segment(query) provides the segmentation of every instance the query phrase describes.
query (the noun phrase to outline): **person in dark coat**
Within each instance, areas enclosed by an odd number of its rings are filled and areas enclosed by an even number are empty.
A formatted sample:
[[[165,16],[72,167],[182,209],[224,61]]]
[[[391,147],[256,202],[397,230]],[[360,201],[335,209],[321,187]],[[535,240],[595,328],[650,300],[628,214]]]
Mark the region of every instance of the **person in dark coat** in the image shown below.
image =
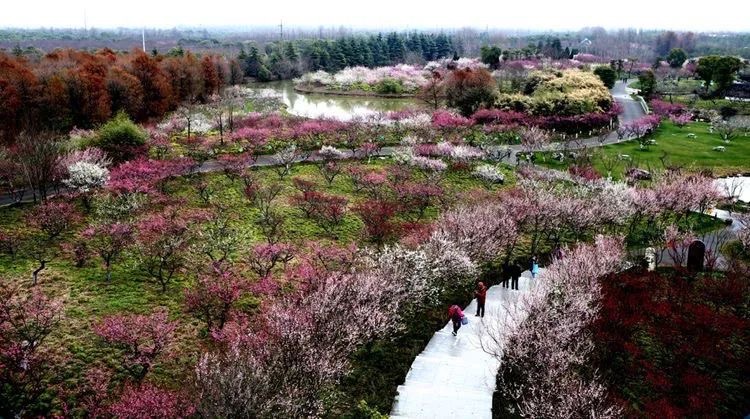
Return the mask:
[[[511,273],[510,264],[507,262],[505,262],[502,267],[501,274],[502,286],[507,289],[509,285],[509,281],[511,277]]]
[[[519,277],[520,279],[522,273],[522,269],[519,263],[515,261],[511,267],[511,289],[518,290],[518,285]]]
[[[477,308],[475,316],[479,317],[481,311],[481,317],[484,317],[485,309],[485,303],[486,299],[487,289],[483,282],[479,282],[474,294],[477,300]]]
[[[453,326],[453,333],[452,331],[453,336],[457,336],[457,332],[460,328],[462,323],[462,319],[464,316],[463,312],[459,306],[455,304],[449,307],[448,314],[449,318],[452,322]]]

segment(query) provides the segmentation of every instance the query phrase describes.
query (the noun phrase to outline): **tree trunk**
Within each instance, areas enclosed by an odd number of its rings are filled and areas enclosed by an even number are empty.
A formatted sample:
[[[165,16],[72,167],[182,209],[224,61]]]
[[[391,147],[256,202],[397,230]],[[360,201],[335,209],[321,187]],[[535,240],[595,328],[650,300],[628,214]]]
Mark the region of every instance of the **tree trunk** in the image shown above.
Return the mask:
[[[33,285],[37,285],[38,281],[38,275],[46,266],[46,261],[42,261],[41,260],[40,265],[37,269],[33,271],[32,276],[33,281]]]

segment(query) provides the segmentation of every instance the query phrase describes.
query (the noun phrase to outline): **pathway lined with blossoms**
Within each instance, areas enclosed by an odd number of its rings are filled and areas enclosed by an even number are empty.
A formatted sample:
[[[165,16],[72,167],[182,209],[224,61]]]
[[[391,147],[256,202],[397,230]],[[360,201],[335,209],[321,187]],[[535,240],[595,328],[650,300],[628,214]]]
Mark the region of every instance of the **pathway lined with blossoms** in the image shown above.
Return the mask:
[[[476,307],[476,298],[463,310],[469,320],[469,324],[461,327],[456,337],[452,336],[452,325],[450,321],[440,330],[436,332],[420,355],[416,357],[406,377],[404,384],[398,387],[398,393],[390,417],[394,419],[406,418],[413,419],[425,418],[438,419],[470,418],[475,419],[492,418],[492,401],[499,365],[499,361],[484,350],[490,344],[482,330],[482,322],[491,322],[494,328],[506,320],[508,311],[513,311],[520,296],[528,290],[532,283],[530,272],[526,270],[519,281],[519,291],[497,285],[489,288],[486,301],[486,312],[484,318],[475,317]]]

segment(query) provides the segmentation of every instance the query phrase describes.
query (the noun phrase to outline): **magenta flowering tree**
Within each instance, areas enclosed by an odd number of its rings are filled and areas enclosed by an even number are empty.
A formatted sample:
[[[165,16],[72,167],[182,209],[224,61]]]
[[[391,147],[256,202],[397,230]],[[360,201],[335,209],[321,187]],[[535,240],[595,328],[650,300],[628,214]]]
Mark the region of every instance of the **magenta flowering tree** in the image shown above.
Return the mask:
[[[408,210],[408,212],[415,215],[417,219],[422,219],[427,208],[436,203],[439,199],[444,197],[445,191],[441,186],[425,182],[410,182],[394,186],[398,200],[404,209]]]
[[[109,181],[107,183],[107,188],[115,192],[122,193],[150,193],[156,191],[163,191],[165,187],[165,181],[173,177],[188,174],[194,165],[193,160],[188,158],[180,158],[171,160],[153,160],[139,159],[126,162],[114,168],[110,173]]]
[[[375,140],[376,141],[367,141],[362,143],[358,149],[359,153],[364,157],[367,158],[368,165],[371,161],[371,158],[376,155],[380,152],[382,148],[382,144]]]
[[[221,330],[230,318],[236,304],[250,288],[246,280],[236,273],[231,267],[224,263],[212,263],[208,269],[199,275],[195,284],[192,288],[185,289],[185,304],[186,310],[205,322],[208,331]]]
[[[179,391],[161,389],[149,383],[127,384],[118,400],[111,404],[108,409],[108,413],[117,418],[126,419],[135,419],[147,417],[153,419],[180,419],[193,417],[195,410],[194,400]]]
[[[675,115],[671,115],[669,116],[669,120],[674,124],[680,128],[682,128],[688,124],[692,121],[692,116],[688,113],[680,113],[682,114]]]
[[[217,160],[218,163],[226,177],[233,183],[238,179],[242,177],[248,167],[250,167],[256,161],[257,157],[251,153],[241,153],[239,154],[222,154]]]
[[[335,227],[339,225],[345,216],[348,202],[346,198],[340,196],[327,194],[313,190],[310,190],[293,197],[293,201],[306,217],[312,219],[329,234],[332,234]]]
[[[250,267],[260,278],[267,277],[277,265],[281,264],[284,267],[295,258],[295,251],[294,247],[288,244],[278,243],[273,244],[259,244],[254,246],[248,256],[247,261]]]
[[[670,118],[671,116],[675,116],[680,115],[686,112],[686,107],[681,104],[676,104],[667,102],[657,99],[652,99],[649,104],[653,113],[663,118]]]
[[[132,225],[125,223],[116,222],[110,223],[97,224],[89,227],[82,232],[81,236],[87,241],[88,247],[92,250],[101,258],[105,268],[107,282],[111,281],[111,272],[113,263],[115,263],[123,252],[132,242],[134,234]]]
[[[121,350],[123,354],[119,364],[138,382],[142,381],[161,354],[169,350],[177,323],[168,320],[168,311],[162,307],[147,315],[135,314],[113,315],[105,317],[93,327],[94,332],[106,343]]]

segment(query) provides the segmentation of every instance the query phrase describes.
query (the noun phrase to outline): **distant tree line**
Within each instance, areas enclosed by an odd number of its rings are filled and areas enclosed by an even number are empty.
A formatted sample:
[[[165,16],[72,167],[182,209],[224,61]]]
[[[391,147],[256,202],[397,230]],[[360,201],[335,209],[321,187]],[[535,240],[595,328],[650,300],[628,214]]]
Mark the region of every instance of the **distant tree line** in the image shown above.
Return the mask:
[[[347,67],[356,66],[374,67],[392,65],[403,63],[420,63],[443,58],[452,57],[456,54],[457,46],[452,37],[443,33],[433,34],[416,32],[406,33],[391,32],[387,34],[379,34],[366,36],[347,36],[332,40],[303,40],[268,43],[261,49],[257,44],[250,44],[247,50],[243,47],[240,52],[238,58],[243,67],[245,75],[263,81],[294,78],[305,72],[321,70],[335,72]]]

